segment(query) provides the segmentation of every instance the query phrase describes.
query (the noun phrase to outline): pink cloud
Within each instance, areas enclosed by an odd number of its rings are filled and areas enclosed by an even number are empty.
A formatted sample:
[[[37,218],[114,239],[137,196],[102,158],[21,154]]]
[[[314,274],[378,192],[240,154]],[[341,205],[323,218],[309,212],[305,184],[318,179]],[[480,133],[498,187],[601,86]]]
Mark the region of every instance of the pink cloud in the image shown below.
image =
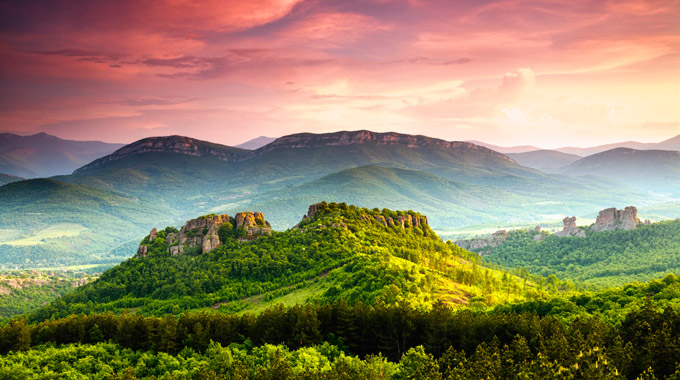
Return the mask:
[[[219,1],[193,2],[170,0],[154,2],[93,0],[88,2],[17,2],[4,5],[0,20],[1,123],[11,129],[60,131],[68,134],[87,133],[121,141],[124,136],[140,136],[149,131],[181,133],[181,129],[226,140],[249,127],[259,131],[285,124],[288,132],[358,125],[362,128],[426,132],[431,125],[433,133],[459,133],[499,135],[509,114],[523,115],[530,127],[515,130],[531,137],[531,128],[555,128],[559,125],[592,125],[602,120],[601,105],[611,104],[630,125],[680,120],[677,108],[665,100],[673,93],[673,80],[678,74],[680,50],[680,1],[627,1],[507,0],[476,2],[420,1]],[[66,125],[84,125],[91,120],[92,132]],[[598,106],[574,108],[573,104],[590,104]],[[572,106],[556,99],[574,99]],[[119,122],[120,132],[111,132]]]

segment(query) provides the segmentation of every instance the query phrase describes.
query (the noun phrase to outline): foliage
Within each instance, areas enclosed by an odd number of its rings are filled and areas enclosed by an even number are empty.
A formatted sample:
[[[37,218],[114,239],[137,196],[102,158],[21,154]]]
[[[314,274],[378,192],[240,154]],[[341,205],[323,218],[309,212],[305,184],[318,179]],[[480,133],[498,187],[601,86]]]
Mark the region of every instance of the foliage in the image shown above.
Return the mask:
[[[77,285],[79,281],[88,281],[93,279],[93,276],[85,276],[84,274],[77,276],[73,273],[61,272],[52,272],[48,273],[33,271],[14,271],[12,272],[0,273],[0,321],[18,315],[30,312],[49,302],[73,289]]]
[[[674,307],[658,308],[650,301],[631,311],[617,324],[608,323],[596,316],[584,315],[566,324],[552,315],[539,316],[534,309],[516,313],[497,312],[486,313],[453,309],[440,303],[429,311],[403,306],[353,304],[339,301],[329,304],[271,308],[258,315],[248,314],[185,313],[180,316],[144,317],[127,313],[117,316],[112,313],[76,316],[29,325],[23,319],[15,320],[0,329],[0,374],[7,376],[14,373],[30,378],[40,373],[69,374],[73,371],[94,378],[100,373],[143,378],[184,375],[190,378],[201,378],[212,371],[217,376],[261,378],[276,376],[287,378],[366,378],[380,374],[380,378],[460,379],[475,378],[553,378],[596,379],[619,378],[634,379],[653,372],[657,378],[677,378],[680,361],[680,312]]]
[[[515,231],[510,234],[508,239],[483,258],[487,261],[508,268],[521,266],[533,273],[547,276],[554,274],[560,278],[572,280],[580,284],[598,287],[618,286],[635,281],[645,281],[662,277],[670,272],[680,273],[680,226],[680,220],[672,220],[648,225],[640,224],[637,229],[625,231],[621,230],[594,232],[588,231],[586,238],[567,237],[563,239],[550,234],[542,241],[534,241],[535,231]]]

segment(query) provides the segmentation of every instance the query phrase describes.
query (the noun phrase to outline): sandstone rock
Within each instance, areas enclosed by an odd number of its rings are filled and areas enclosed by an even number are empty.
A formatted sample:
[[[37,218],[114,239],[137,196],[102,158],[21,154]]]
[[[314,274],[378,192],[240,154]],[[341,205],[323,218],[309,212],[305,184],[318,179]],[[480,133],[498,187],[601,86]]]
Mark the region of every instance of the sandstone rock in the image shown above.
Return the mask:
[[[595,224],[593,225],[592,230],[596,232],[603,231],[608,231],[620,229],[629,230],[637,228],[639,221],[637,214],[637,208],[630,206],[622,210],[618,210],[615,208],[610,208],[600,211]]]
[[[585,231],[579,229],[576,225],[576,217],[565,217],[563,220],[564,226],[562,231],[555,233],[555,236],[562,237],[586,237]]]
[[[156,239],[158,231],[155,227],[150,231],[149,238],[149,242],[151,242]]]
[[[148,252],[148,246],[144,245],[140,245],[136,256],[139,257],[146,257],[146,256]]]

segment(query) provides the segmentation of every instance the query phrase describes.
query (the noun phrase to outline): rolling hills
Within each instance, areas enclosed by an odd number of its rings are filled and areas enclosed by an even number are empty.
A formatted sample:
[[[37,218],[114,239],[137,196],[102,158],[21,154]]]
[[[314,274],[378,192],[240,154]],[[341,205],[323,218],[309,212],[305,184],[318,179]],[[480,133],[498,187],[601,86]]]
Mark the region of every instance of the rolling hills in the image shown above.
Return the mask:
[[[676,151],[654,150],[638,150],[626,148],[617,148],[589,156],[576,161],[562,169],[562,173],[570,175],[594,175],[612,179],[650,192],[667,193],[674,197],[680,195],[680,152]]]
[[[151,226],[158,221],[168,221],[172,211],[161,204],[125,194],[94,188],[65,183],[52,179],[33,179],[13,183],[0,187],[0,207],[3,211],[0,215],[0,260],[5,267],[34,267],[49,266],[57,263],[64,265],[79,263],[115,263],[127,256],[127,252],[122,255],[115,253],[116,247],[138,236],[139,226]]]

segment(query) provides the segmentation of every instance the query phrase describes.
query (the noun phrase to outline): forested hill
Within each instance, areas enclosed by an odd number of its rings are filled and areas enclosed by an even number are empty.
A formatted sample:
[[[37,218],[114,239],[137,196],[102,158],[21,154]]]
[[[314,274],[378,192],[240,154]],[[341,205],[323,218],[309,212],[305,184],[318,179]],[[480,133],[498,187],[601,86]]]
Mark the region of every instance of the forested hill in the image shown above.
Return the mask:
[[[649,224],[640,224],[636,229],[594,232],[588,231],[586,238],[576,237],[559,237],[542,232],[544,239],[535,239],[536,231],[514,231],[509,234],[507,239],[492,250],[485,258],[489,262],[511,268],[520,265],[533,273],[545,276],[555,274],[562,279],[569,279],[582,284],[600,287],[618,286],[635,281],[648,281],[655,278],[660,278],[669,273],[680,273],[680,219]]]
[[[427,308],[438,299],[450,305],[467,304],[491,305],[505,301],[522,300],[527,292],[535,290],[531,283],[503,272],[486,269],[468,260],[477,256],[439,239],[429,227],[426,217],[413,211],[371,210],[343,204],[322,203],[311,206],[309,214],[295,227],[285,232],[274,232],[251,241],[241,240],[242,232],[226,222],[219,230],[220,246],[206,253],[189,249],[182,254],[173,256],[169,252],[166,235],[176,230],[171,227],[143,240],[147,245],[146,256],[133,258],[102,274],[98,280],[82,287],[34,313],[30,319],[37,321],[52,317],[97,311],[132,309],[145,314],[175,314],[188,309],[215,309],[229,311],[251,310],[256,311],[275,303],[293,304],[315,301],[325,302],[342,298],[349,302],[400,304]]]

